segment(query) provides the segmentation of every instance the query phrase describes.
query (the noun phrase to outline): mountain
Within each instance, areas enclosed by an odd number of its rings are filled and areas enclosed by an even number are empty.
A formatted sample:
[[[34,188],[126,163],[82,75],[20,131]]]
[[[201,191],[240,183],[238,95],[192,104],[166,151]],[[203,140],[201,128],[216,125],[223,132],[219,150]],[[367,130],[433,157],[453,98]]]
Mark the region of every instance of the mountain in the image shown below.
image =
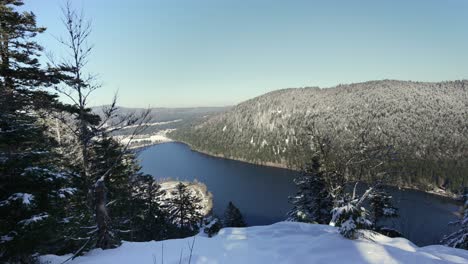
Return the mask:
[[[307,162],[310,157],[311,139],[309,132],[311,127],[331,135],[342,145],[351,143],[365,131],[369,131],[369,140],[392,146],[397,152],[401,171],[398,181],[409,186],[454,188],[468,185],[468,80],[433,83],[389,80],[383,80],[337,86],[330,88],[321,88],[315,87],[277,90],[241,103],[228,111],[213,116],[198,123],[182,127],[171,134],[172,138],[189,144],[193,149],[211,154],[255,163],[296,168]]]
[[[437,245],[418,247],[404,238],[391,238],[378,234],[368,234],[370,239],[349,240],[341,237],[336,227],[324,225],[289,222],[282,222],[267,226],[256,226],[244,228],[224,228],[211,239],[201,234],[193,237],[160,241],[138,242],[125,242],[118,248],[106,250],[96,249],[84,255],[69,261],[70,264],[98,263],[103,264],[117,264],[138,263],[142,264],[161,263],[175,264],[180,263],[256,263],[260,264],[267,263],[374,263],[465,263],[468,256],[468,251]],[[71,255],[60,256],[47,255],[39,257],[42,263],[59,264],[67,261]]]
[[[148,123],[150,124],[144,132],[147,134],[154,134],[162,130],[179,128],[180,126],[202,121],[214,115],[227,111],[231,107],[227,106],[228,107],[198,107],[176,108],[149,108],[150,112],[149,117],[150,119]],[[125,116],[131,114],[139,115],[148,109],[142,108],[138,108],[118,107],[117,116]],[[127,135],[133,133],[133,127],[129,127],[117,131],[113,134],[118,135]],[[93,112],[103,117],[103,112],[107,106],[98,106],[92,108]],[[108,126],[111,126],[119,120],[117,117],[108,121]]]

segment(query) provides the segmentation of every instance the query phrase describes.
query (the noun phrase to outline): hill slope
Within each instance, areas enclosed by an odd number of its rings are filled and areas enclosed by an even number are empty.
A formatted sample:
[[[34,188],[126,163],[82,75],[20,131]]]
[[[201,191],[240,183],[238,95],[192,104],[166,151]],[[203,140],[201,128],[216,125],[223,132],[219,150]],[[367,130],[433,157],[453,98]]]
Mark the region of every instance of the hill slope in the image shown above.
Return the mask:
[[[380,235],[375,235],[372,241],[361,239],[355,241],[342,238],[336,228],[331,226],[286,222],[282,222],[267,226],[262,226],[242,228],[224,228],[215,237],[209,238],[198,235],[195,239],[191,263],[259,263],[384,263],[468,263],[468,251],[438,245],[419,248],[404,238],[390,238]],[[187,238],[153,242],[127,242],[118,248],[109,250],[96,250],[67,263],[74,264],[96,263],[103,264],[123,264],[138,263],[142,264],[165,263],[189,263],[190,256],[188,246],[192,244],[194,238]],[[48,261],[52,264],[60,264],[68,257],[49,256],[42,257],[43,262]]]
[[[452,188],[467,185],[468,129],[468,80],[460,81],[432,83],[386,80],[338,86],[326,89],[316,88],[306,88],[278,90],[249,100],[238,105],[226,112],[212,117],[196,125],[186,126],[172,133],[171,137],[187,143],[196,150],[235,159],[239,159],[254,163],[296,167],[307,161],[310,148],[310,138],[307,134],[307,130],[312,124],[341,141],[352,141],[365,128],[371,131],[372,140],[395,146],[407,174],[400,180],[409,185],[435,185]]]

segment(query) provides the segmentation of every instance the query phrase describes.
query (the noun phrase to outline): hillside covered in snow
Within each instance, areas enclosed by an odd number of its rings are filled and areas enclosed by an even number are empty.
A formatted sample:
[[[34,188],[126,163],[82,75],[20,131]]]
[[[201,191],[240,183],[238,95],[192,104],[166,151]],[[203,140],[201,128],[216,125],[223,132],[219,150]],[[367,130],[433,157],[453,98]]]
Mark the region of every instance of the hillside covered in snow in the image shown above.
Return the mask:
[[[224,157],[262,164],[286,167],[302,167],[310,158],[312,141],[325,135],[330,142],[338,147],[334,151],[340,160],[350,155],[364,143],[390,147],[398,154],[396,158],[399,162],[393,166],[393,170],[397,169],[400,173],[392,182],[422,189],[440,187],[456,192],[466,185],[468,146],[467,119],[468,115],[468,80],[435,83],[387,80],[341,85],[330,88],[306,88],[277,90],[241,103],[227,111],[189,127],[182,127],[168,135],[174,139],[187,143],[195,150]]]
[[[343,238],[338,232],[337,228],[329,226],[288,222],[281,222],[268,226],[258,226],[243,228],[223,228],[218,235],[211,238],[201,235],[193,237],[155,242],[125,242],[118,248],[103,251],[99,249],[90,252],[67,263],[72,264],[112,264],[137,263],[141,264],[204,263],[231,263],[235,264],[244,263],[342,263],[468,263],[468,250],[455,249],[439,245],[418,247],[407,240],[402,238],[390,238],[377,234],[372,236],[368,239],[350,240]],[[71,257],[48,255],[41,257],[42,263],[59,264]],[[194,249],[190,257],[190,248]]]

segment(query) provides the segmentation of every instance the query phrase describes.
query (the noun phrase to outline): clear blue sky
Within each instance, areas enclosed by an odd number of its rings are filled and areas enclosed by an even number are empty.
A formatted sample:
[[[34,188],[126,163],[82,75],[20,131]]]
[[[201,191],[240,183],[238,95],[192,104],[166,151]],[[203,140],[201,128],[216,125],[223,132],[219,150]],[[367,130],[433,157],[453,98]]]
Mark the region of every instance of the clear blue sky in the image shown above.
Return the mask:
[[[114,91],[119,90],[119,104],[126,106],[178,107],[183,106],[215,106],[235,104],[266,92],[282,88],[310,86],[330,87],[338,84],[380,79],[394,79],[424,81],[436,81],[462,79],[468,78],[468,0],[402,0],[334,1],[214,0],[169,0],[161,1],[125,0],[72,0],[73,4],[93,20],[94,30],[90,40],[96,45],[89,69],[99,74],[104,87],[94,97],[92,104],[96,105],[108,103]],[[51,35],[61,35],[63,31],[60,16],[61,0],[26,0],[25,8],[35,12],[40,25],[48,27],[48,32],[39,39],[47,49],[57,52],[57,43]]]

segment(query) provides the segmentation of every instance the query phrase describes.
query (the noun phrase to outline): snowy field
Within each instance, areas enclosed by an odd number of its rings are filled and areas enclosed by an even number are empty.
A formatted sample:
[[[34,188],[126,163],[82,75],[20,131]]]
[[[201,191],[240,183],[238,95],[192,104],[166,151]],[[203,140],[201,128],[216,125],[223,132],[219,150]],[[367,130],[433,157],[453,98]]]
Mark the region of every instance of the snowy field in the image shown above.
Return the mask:
[[[380,235],[374,236],[372,241],[362,239],[353,241],[342,238],[335,227],[287,222],[282,222],[267,226],[259,226],[243,228],[223,228],[218,235],[212,238],[208,238],[202,235],[195,236],[192,258],[189,253],[194,238],[179,239],[156,242],[125,242],[118,248],[104,251],[100,250],[94,250],[85,255],[67,263],[74,264],[88,264],[92,263],[107,264],[157,264],[189,263],[198,264],[230,263],[234,264],[255,263],[265,264],[288,263],[347,263],[408,263],[412,264],[433,263],[468,263],[468,251],[438,245],[423,247],[417,247],[408,240],[400,238],[390,238]],[[49,255],[41,257],[42,263],[60,264],[70,256],[53,256]]]
[[[130,149],[143,147],[146,146],[163,143],[172,142],[173,140],[166,135],[170,132],[174,131],[176,129],[164,129],[166,130],[161,130],[154,134],[150,134],[138,135],[132,138],[131,136],[113,136],[114,140],[115,139],[123,145],[126,145],[131,141],[133,145],[130,146]]]

